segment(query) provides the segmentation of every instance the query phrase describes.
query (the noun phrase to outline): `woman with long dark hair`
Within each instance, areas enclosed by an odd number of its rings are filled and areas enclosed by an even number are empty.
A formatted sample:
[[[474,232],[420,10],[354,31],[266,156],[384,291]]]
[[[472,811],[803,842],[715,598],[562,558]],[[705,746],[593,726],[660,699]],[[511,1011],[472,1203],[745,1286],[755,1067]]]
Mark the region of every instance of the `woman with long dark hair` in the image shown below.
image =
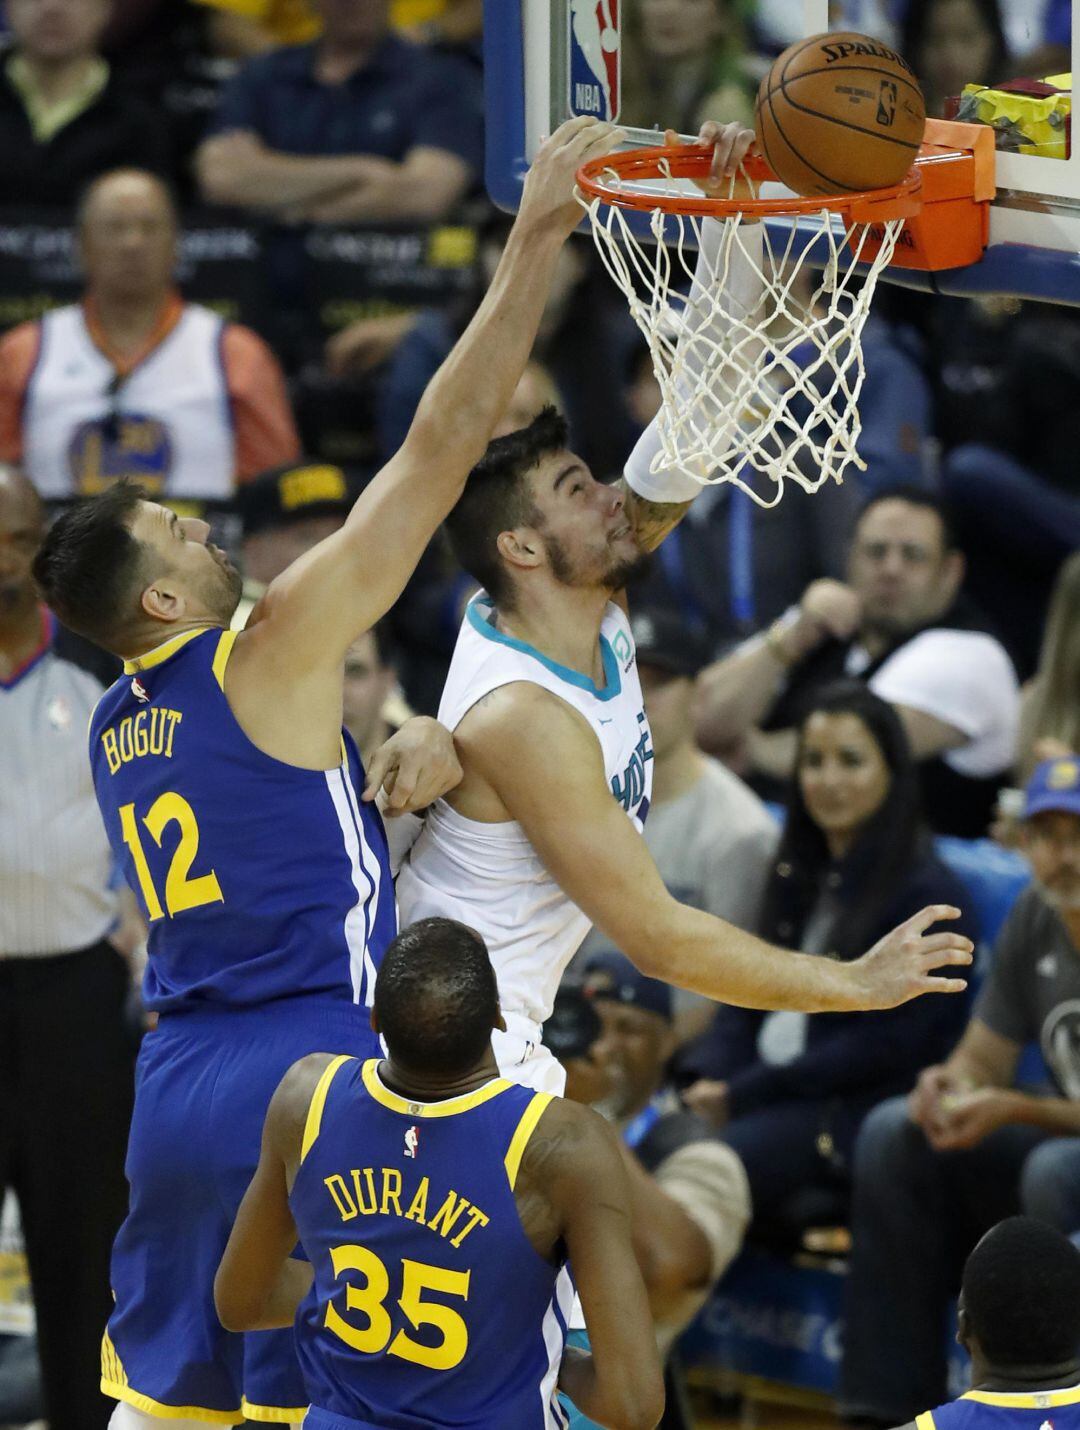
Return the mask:
[[[681,1055],[680,1070],[700,1076],[685,1094],[687,1103],[712,1122],[741,1156],[750,1180],[756,1219],[767,1223],[799,1221],[801,1209],[792,1200],[814,1189],[846,1194],[849,1157],[861,1121],[877,1102],[912,1088],[919,1071],[951,1050],[967,1021],[966,999],[921,999],[896,1010],[872,1014],[764,1014],[722,1006],[709,1032]],[[894,925],[927,903],[968,904],[962,885],[939,860],[921,820],[918,777],[903,727],[893,708],[858,681],[843,681],[824,688],[800,724],[796,768],[782,839],[765,892],[758,933],[812,955],[852,959]]]

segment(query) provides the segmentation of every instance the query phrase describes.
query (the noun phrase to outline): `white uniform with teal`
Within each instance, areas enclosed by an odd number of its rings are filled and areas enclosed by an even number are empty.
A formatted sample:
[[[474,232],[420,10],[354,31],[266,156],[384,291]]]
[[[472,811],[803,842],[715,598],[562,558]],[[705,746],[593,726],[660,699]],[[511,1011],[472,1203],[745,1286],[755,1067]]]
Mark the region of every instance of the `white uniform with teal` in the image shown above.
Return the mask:
[[[561,1092],[565,1080],[561,1068],[540,1044],[540,1026],[549,1015],[563,972],[591,925],[550,875],[517,822],[483,823],[464,818],[441,799],[435,804],[399,875],[397,886],[401,926],[434,915],[452,917],[478,930],[486,941],[497,976],[508,1033],[496,1036],[495,1049],[504,1075],[542,1090]],[[581,713],[596,734],[612,793],[640,831],[650,804],[653,754],[628,619],[616,604],[607,605],[600,631],[603,685],[547,659],[532,647],[496,630],[492,601],[481,593],[467,607],[440,705],[438,719],[452,732],[480,698],[501,687],[521,681],[541,686]]]

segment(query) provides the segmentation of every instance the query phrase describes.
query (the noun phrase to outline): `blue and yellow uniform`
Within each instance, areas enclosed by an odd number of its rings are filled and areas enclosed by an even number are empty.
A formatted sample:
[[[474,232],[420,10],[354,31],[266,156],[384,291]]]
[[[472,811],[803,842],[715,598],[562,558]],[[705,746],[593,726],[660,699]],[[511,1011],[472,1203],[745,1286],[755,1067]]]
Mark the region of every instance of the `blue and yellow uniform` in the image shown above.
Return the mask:
[[[915,1423],[918,1430],[1077,1430],[1080,1425],[1080,1386],[1069,1389],[1038,1392],[994,1392],[972,1391],[954,1401],[918,1416]]]
[[[236,634],[215,628],[184,633],[134,662],[100,700],[90,726],[90,754],[96,792],[113,849],[147,916],[150,932],[144,1002],[161,1017],[140,1053],[127,1171],[131,1187],[130,1213],[117,1238],[111,1267],[116,1305],[103,1346],[103,1390],[144,1410],[233,1424],[241,1417],[283,1422],[299,1419],[306,1401],[289,1331],[230,1337],[218,1324],[212,1297],[213,1280],[235,1213],[258,1159],[262,1122],[273,1090],[291,1063],[314,1050],[377,1051],[368,1020],[377,966],[395,931],[394,897],[384,832],[376,809],[359,801],[364,779],[354,744],[343,734],[341,764],[326,772],[293,767],[264,754],[244,735],[225,698],[225,672]]]
[[[569,1270],[540,1257],[524,1232],[513,1192],[522,1155],[550,1097],[497,1078],[470,1094],[436,1103],[410,1102],[390,1091],[379,1078],[378,1061],[339,1057],[328,1065],[313,1094],[290,1203],[303,1247],[314,1268],[314,1283],[296,1318],[297,1344],[311,1403],[304,1430],[562,1430],[567,1421],[554,1392],[573,1294]]]

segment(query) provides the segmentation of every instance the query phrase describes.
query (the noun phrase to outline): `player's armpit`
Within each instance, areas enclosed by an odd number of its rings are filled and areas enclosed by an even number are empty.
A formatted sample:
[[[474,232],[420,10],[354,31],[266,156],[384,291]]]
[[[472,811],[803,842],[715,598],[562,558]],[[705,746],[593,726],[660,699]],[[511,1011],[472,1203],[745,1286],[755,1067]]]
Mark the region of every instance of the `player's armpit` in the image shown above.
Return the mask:
[[[545,1111],[533,1137],[544,1139],[543,1177],[545,1190],[565,1243],[589,1329],[591,1356],[567,1356],[560,1373],[560,1386],[587,1417],[614,1430],[653,1430],[664,1411],[663,1381],[645,1289],[631,1243],[629,1186],[614,1132],[590,1109],[556,1098]]]
[[[662,502],[649,500],[635,492],[623,476],[614,485],[624,496],[626,514],[629,519],[637,542],[643,552],[653,552],[681,520],[692,504],[692,501]]]
[[[292,1066],[276,1090],[265,1118],[259,1163],[240,1207],[214,1283],[215,1306],[222,1325],[233,1332],[289,1327],[298,1306],[312,1283],[311,1264],[290,1259],[299,1238],[288,1200],[290,1183],[299,1159],[303,1133],[312,1094],[331,1057],[317,1053]]]

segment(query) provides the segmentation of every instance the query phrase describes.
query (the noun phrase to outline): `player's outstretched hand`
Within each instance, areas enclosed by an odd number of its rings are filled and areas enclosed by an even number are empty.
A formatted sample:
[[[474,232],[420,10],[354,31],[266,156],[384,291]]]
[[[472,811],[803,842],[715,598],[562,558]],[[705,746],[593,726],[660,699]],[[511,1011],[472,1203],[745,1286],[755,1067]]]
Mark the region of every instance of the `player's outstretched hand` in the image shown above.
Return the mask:
[[[377,751],[367,771],[367,781],[363,794],[364,801],[372,801],[382,792],[384,796],[382,812],[390,816],[416,812],[425,808],[461,781],[463,772],[455,751],[452,735],[434,719],[420,716],[409,720]]]
[[[583,163],[613,151],[624,136],[616,126],[586,117],[577,117],[562,124],[539,148],[525,181],[519,213],[521,220],[552,222],[569,236],[584,216],[582,208],[574,197],[576,173]]]
[[[945,905],[932,905],[924,908],[886,935],[866,954],[849,965],[854,982],[852,1009],[877,1010],[895,1007],[925,993],[960,993],[966,988],[966,980],[933,972],[946,967],[971,965],[975,946],[970,939],[955,931],[928,932],[932,925],[960,917],[960,909]]]

